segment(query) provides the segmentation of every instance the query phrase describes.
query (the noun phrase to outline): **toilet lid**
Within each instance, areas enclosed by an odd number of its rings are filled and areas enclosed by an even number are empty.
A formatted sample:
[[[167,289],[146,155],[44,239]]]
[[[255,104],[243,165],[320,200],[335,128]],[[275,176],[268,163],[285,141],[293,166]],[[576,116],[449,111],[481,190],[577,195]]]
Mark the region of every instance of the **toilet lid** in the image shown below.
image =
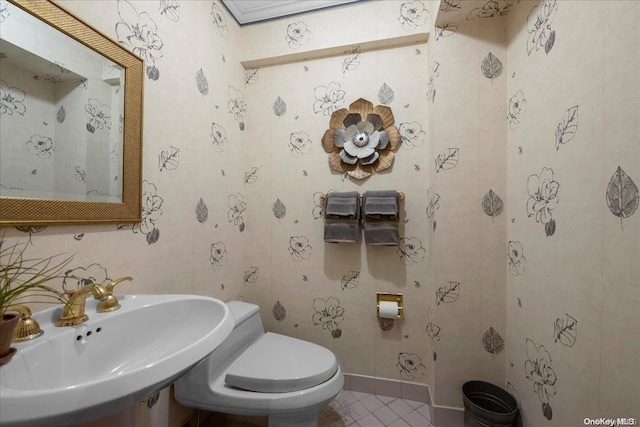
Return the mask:
[[[226,384],[250,391],[278,393],[302,390],[315,386],[331,378],[338,369],[338,363],[334,354],[324,347],[305,341],[290,337],[268,332],[244,352],[228,370],[225,379]]]

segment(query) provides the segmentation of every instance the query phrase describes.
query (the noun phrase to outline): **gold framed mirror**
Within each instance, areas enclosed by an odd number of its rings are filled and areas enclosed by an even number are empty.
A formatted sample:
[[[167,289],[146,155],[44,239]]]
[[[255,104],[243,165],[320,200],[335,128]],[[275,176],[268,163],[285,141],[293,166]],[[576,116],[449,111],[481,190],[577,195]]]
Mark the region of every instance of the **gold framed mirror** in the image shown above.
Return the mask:
[[[2,49],[0,64],[3,68],[1,87],[0,112],[4,121],[0,141],[0,162],[5,161],[0,169],[0,226],[100,223],[132,223],[141,221],[143,83],[144,79],[144,61],[122,46],[50,0],[8,0],[2,11]],[[63,91],[67,104],[62,105],[57,98],[42,106],[50,98],[39,89],[34,91],[33,102],[27,109],[27,98],[30,94],[8,78],[32,87],[35,81],[55,86],[55,98]],[[69,106],[73,91],[83,90],[84,101],[78,108]],[[38,176],[38,180],[46,186],[61,186],[54,189],[29,188],[33,176]],[[9,58],[31,56],[27,66],[11,64]],[[108,101],[98,101],[93,93],[102,85]],[[32,162],[23,164],[10,158],[18,151]],[[28,40],[24,42],[11,39],[11,19],[16,20],[14,35]],[[27,113],[35,118],[33,124],[21,125]],[[52,119],[43,119],[42,111],[48,109],[54,111]],[[73,130],[60,130],[62,123],[73,123]],[[50,68],[56,72],[35,72],[38,66]],[[41,27],[54,32],[47,35],[38,33]],[[64,164],[64,172],[57,171],[52,165]],[[73,156],[81,158],[82,165],[72,163]],[[26,27],[26,19],[32,20],[36,27]],[[80,187],[80,191],[72,192],[70,187]],[[93,84],[89,74],[99,80]],[[43,136],[47,131],[57,136]],[[64,46],[57,45],[64,37]],[[63,61],[53,55],[63,55]],[[16,169],[12,176],[9,169]]]

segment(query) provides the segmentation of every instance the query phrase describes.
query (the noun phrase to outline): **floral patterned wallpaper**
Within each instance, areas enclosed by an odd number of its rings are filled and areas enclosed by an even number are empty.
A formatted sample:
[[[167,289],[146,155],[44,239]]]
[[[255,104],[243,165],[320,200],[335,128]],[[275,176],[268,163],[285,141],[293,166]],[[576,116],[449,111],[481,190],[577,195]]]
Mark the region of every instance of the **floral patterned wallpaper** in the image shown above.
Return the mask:
[[[431,31],[428,44],[365,52],[354,46],[341,56],[249,70],[242,69],[242,32],[219,2],[117,0],[103,3],[63,1],[63,5],[146,59],[143,221],[137,225],[32,227],[6,230],[8,239],[31,239],[31,256],[71,251],[74,276],[99,282],[131,274],[130,292],[205,294],[226,300],[240,298],[259,303],[266,329],[320,343],[337,353],[346,372],[428,384],[437,405],[462,407],[461,384],[470,379],[483,379],[508,389],[519,401],[526,425],[574,425],[588,416],[633,416],[639,394],[637,288],[640,227],[637,210],[640,157],[638,146],[638,57],[619,52],[638,52],[638,2],[439,1],[365,2],[354,7],[373,15],[381,28],[402,32]],[[361,97],[391,108],[402,140],[392,167],[361,182],[330,170],[321,140],[332,113]],[[324,244],[322,192],[394,189],[405,192],[400,218],[401,241],[397,247],[375,247],[358,244]],[[304,15],[260,24],[255,29],[285,54],[311,48],[332,28]],[[179,425],[190,411],[174,403],[166,390],[133,410],[130,425]],[[375,315],[375,291],[404,292],[406,319],[402,322],[378,321]],[[593,32],[593,22],[608,32]],[[383,6],[393,11],[374,16]]]

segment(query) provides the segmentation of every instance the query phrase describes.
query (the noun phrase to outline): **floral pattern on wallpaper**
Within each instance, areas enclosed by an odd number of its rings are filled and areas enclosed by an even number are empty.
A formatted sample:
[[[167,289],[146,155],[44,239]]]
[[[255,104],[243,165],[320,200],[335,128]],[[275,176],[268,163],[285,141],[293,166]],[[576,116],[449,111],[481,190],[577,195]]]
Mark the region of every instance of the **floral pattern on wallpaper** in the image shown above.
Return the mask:
[[[425,3],[419,0],[403,3],[400,7],[400,15],[398,19],[399,23],[401,24],[403,29],[409,31],[421,26],[425,25],[429,17],[429,11]]]
[[[313,301],[313,306],[314,312],[312,316],[313,325],[320,326],[324,330],[330,331],[332,338],[340,338],[342,335],[342,331],[340,325],[344,320],[345,309],[340,305],[340,301],[336,298],[330,297],[325,299],[321,298],[315,298]]]
[[[156,65],[156,60],[163,58],[163,48],[164,44],[158,33],[157,25],[147,12],[138,13],[137,9],[127,0],[118,0],[117,7],[120,20],[115,26],[115,30],[117,37],[117,41],[129,48],[135,54],[141,57],[145,62],[147,75],[150,80],[158,80],[160,76],[160,71]]]
[[[542,0],[539,4],[534,6],[531,10],[527,18],[527,31],[529,34],[526,48],[529,56],[535,50],[536,52],[542,49],[548,54],[555,42],[555,31],[551,28],[556,12],[558,8],[558,4],[556,0]]]
[[[552,216],[552,212],[557,206],[559,201],[558,192],[560,187],[558,182],[554,180],[554,171],[550,168],[544,167],[538,176],[538,174],[530,175],[527,182],[528,193],[529,197],[526,208],[529,217],[534,217],[536,222],[544,225],[545,232],[547,236],[551,236],[555,233],[556,227],[556,223]]]
[[[11,87],[4,81],[0,79],[0,114],[12,115],[15,113],[23,116],[27,110],[24,104],[25,98],[25,93],[22,89],[15,87]]]
[[[308,41],[311,33],[306,24],[301,21],[297,21],[299,22],[292,23],[287,26],[285,39],[289,47],[292,49],[298,48],[306,44]]]
[[[149,245],[157,242],[160,236],[160,231],[156,225],[163,213],[163,198],[158,195],[156,185],[146,180],[143,180],[142,193],[142,222],[133,225],[132,228],[134,233],[142,233]]]
[[[532,384],[533,390],[541,402],[542,410],[544,417],[551,421],[553,415],[550,398],[556,395],[556,386],[557,377],[551,365],[551,355],[543,345],[538,346],[533,340],[526,338],[526,351],[527,359],[524,364],[525,376]]]

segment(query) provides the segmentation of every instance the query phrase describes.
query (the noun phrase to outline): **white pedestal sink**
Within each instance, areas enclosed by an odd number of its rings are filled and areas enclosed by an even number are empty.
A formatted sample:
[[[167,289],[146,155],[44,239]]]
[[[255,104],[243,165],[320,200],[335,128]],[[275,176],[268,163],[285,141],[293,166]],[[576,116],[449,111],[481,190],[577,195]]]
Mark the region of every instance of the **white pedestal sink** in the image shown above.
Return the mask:
[[[170,384],[187,370],[214,350],[232,331],[235,320],[225,303],[216,299],[192,295],[128,295],[118,297],[122,308],[110,313],[96,313],[96,302],[90,296],[85,308],[90,320],[80,325],[60,328],[53,326],[60,315],[61,307],[50,308],[34,315],[44,332],[40,338],[24,343],[14,343],[17,352],[9,363],[0,367],[0,423],[3,427],[71,425],[110,415],[141,401]]]

